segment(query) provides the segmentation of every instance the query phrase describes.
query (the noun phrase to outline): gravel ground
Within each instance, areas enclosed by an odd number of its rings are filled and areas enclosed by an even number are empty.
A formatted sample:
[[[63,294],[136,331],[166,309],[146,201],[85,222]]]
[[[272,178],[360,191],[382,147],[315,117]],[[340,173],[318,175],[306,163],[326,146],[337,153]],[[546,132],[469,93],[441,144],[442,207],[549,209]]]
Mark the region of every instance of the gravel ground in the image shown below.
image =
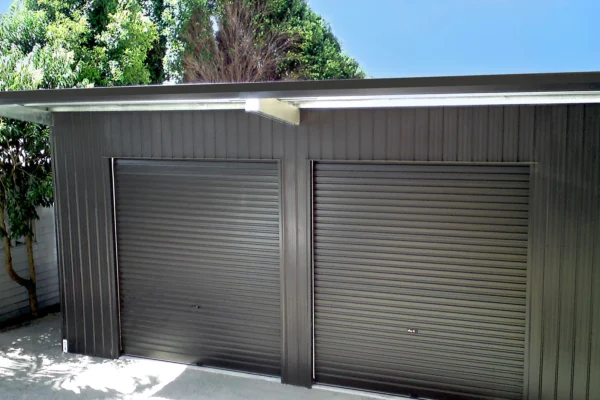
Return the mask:
[[[335,392],[314,388],[313,390],[286,385],[263,378],[252,378],[212,372],[177,364],[157,361],[126,358],[112,360],[62,353],[60,345],[60,314],[54,314],[21,327],[0,333],[0,396],[1,400],[26,399],[79,399],[140,399],[173,400],[195,399],[228,400],[254,399],[259,400],[367,400],[375,397]],[[377,396],[374,398],[391,398]]]

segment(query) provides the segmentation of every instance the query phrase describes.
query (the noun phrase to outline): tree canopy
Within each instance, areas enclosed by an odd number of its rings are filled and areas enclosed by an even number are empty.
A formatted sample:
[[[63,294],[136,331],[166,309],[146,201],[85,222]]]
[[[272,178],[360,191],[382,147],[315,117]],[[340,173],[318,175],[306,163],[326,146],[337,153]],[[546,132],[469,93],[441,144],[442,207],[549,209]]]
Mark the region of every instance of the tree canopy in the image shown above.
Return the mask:
[[[225,11],[245,6],[252,13],[251,31],[245,31],[245,36],[228,38],[230,44],[244,41],[259,44],[269,38],[279,43],[288,41],[287,45],[278,47],[276,69],[265,80],[297,79],[306,80],[363,78],[364,74],[356,61],[343,52],[341,45],[328,24],[308,6],[306,0],[17,0],[8,12],[2,16],[2,41],[6,42],[0,49],[4,71],[13,71],[13,67],[35,66],[47,80],[43,82],[22,82],[24,88],[79,86],[109,86],[171,82],[178,83],[185,81],[185,61],[210,62],[205,54],[198,54],[198,45],[208,47],[210,38],[223,37],[231,25]],[[0,90],[14,90],[19,88],[19,73],[14,73],[9,84],[1,84]],[[231,47],[217,46],[222,55],[230,53]],[[265,53],[260,48],[255,53],[263,57]],[[50,62],[49,57],[60,58]],[[246,51],[253,51],[250,45]]]
[[[46,39],[57,43],[72,54],[73,60],[72,68],[76,75],[76,83],[80,86],[106,86],[140,84],[152,83],[152,71],[147,62],[148,55],[158,38],[158,30],[137,0],[27,0],[21,7],[37,12],[43,13],[48,21]]]
[[[231,54],[239,54],[240,49],[231,45],[252,42],[254,49],[247,47],[245,55],[249,53],[274,55],[268,49],[274,47],[283,52],[277,55],[277,66],[274,72],[262,80],[310,80],[364,78],[365,74],[360,68],[357,62],[344,52],[340,42],[334,35],[330,26],[320,16],[310,9],[306,0],[149,0],[148,9],[155,15],[162,14],[161,40],[164,46],[163,72],[166,80],[177,83],[184,81],[187,72],[189,81],[194,81],[189,73],[193,60],[204,67],[214,61],[216,56],[224,59]],[[253,29],[233,29],[232,9],[237,12],[236,23],[240,23],[240,9],[252,13],[252,22],[246,24]],[[234,37],[229,37],[227,32],[238,32]],[[286,38],[290,42],[282,46]],[[243,24],[235,27],[243,28]],[[232,62],[240,61],[232,58]]]
[[[334,34],[328,23],[319,15],[312,11],[305,0],[271,0],[271,15],[272,25],[281,29],[298,38],[298,45],[288,53],[288,57],[278,68],[279,77],[284,78],[312,80],[341,79],[364,78],[365,74],[360,68],[357,62],[343,51],[340,42]]]

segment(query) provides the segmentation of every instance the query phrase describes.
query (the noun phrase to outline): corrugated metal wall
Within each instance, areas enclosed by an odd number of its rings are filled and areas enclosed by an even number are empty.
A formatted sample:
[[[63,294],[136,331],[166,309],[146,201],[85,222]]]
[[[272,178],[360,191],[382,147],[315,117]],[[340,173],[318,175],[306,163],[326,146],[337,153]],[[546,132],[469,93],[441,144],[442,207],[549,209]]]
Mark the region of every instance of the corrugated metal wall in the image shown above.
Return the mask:
[[[56,240],[53,208],[42,208],[38,210],[41,219],[35,222],[35,230],[36,236],[34,246],[34,256],[36,264],[37,291],[39,308],[42,309],[60,304],[58,272],[56,257]],[[30,314],[28,291],[10,279],[3,267],[0,276],[0,324]],[[29,278],[29,273],[26,246],[22,244],[15,247],[11,251],[15,271],[24,277]],[[0,254],[4,251],[0,249]]]
[[[59,243],[59,261],[65,289],[63,300],[65,333],[74,352],[110,357],[119,355],[113,248],[113,222],[110,201],[109,157],[202,158],[237,159],[282,159],[283,173],[284,295],[285,299],[283,373],[284,382],[310,386],[312,369],[311,324],[309,189],[308,159],[337,160],[474,161],[534,161],[538,162],[532,183],[532,240],[530,274],[530,344],[525,386],[530,399],[597,398],[600,394],[600,358],[600,291],[592,290],[600,285],[600,216],[598,203],[600,182],[600,105],[575,105],[571,106],[533,106],[394,109],[380,110],[303,111],[301,127],[290,127],[239,111],[199,112],[112,113],[102,114],[80,113],[55,115],[54,135]]]

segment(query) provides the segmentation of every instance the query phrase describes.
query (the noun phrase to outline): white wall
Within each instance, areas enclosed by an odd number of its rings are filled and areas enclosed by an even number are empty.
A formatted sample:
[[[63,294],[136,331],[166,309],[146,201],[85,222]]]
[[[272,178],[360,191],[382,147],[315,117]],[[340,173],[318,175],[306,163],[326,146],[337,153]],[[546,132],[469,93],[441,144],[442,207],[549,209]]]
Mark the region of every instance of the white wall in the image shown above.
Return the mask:
[[[54,208],[44,208],[39,210],[40,220],[36,222],[35,230],[36,234],[36,243],[34,243],[34,251],[36,264],[37,286],[38,301],[40,309],[60,303],[59,292],[54,212]],[[29,306],[27,290],[10,279],[6,271],[3,248],[0,246],[0,302],[0,323],[29,313]],[[21,277],[29,278],[26,245],[13,246],[12,253],[14,268]]]

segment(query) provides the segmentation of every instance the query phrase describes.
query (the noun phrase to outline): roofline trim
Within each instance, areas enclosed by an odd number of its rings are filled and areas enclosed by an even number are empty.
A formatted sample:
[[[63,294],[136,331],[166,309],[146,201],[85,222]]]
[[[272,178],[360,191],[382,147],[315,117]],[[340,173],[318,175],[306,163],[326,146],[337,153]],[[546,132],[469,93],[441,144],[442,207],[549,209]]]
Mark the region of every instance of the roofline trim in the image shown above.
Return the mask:
[[[342,109],[375,108],[430,107],[453,106],[529,105],[600,103],[600,91],[565,93],[561,92],[537,93],[502,93],[443,95],[376,96],[361,97],[357,96],[294,98],[272,99],[249,99],[245,100],[233,99],[218,101],[208,101],[146,102],[137,101],[133,102],[107,103],[108,102],[64,104],[54,105],[35,104],[36,107],[44,107],[50,112],[116,112],[139,111],[192,111],[223,110],[244,110],[261,114],[250,105],[257,103],[262,104],[267,102],[277,105],[278,112],[289,107],[296,109]],[[289,117],[279,118],[295,125],[297,121],[295,115],[292,122],[285,120]]]
[[[181,101],[185,102],[202,101],[221,101],[229,99],[244,100],[250,98],[275,98],[279,99],[294,98],[354,96],[456,95],[461,94],[502,93],[544,93],[557,92],[564,93],[600,91],[600,72],[499,75],[378,79],[313,81],[287,81],[252,83],[186,84],[174,85],[63,89],[28,91],[0,92],[0,105],[71,104],[86,102],[96,103],[103,102],[160,102]]]

